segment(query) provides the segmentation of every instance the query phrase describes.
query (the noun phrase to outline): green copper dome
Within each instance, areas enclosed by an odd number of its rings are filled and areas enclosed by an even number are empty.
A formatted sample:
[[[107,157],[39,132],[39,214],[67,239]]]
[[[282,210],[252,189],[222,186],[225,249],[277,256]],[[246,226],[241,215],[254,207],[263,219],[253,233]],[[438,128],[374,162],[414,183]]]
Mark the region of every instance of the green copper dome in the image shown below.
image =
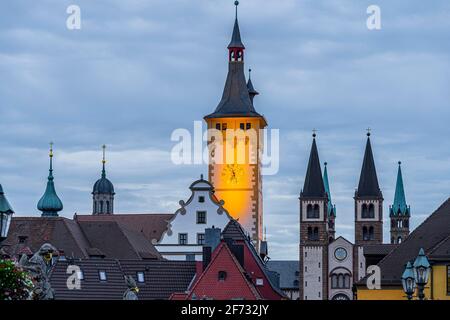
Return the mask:
[[[409,216],[410,214],[410,208],[411,207],[407,206],[404,188],[401,167],[401,162],[399,162],[396,186],[394,201],[393,205],[390,208],[390,215],[393,216]]]
[[[5,213],[10,214],[14,213],[14,212],[8,201],[5,196],[1,184],[0,185],[0,213]]]
[[[51,147],[49,156],[50,158],[50,166],[48,180],[46,189],[44,194],[39,201],[37,205],[37,209],[42,212],[42,216],[58,216],[58,212],[63,209],[63,205],[61,201],[57,195],[55,190],[53,172],[52,165],[53,151]]]

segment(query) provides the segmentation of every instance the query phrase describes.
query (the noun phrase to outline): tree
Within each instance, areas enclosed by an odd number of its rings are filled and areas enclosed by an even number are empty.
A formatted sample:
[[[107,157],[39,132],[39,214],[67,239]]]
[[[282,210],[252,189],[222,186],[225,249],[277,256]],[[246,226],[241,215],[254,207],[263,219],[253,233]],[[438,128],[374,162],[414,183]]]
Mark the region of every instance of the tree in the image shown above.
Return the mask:
[[[6,259],[0,259],[0,300],[25,300],[30,299],[31,295],[34,285],[32,280],[29,274],[25,271],[16,263],[12,260]]]

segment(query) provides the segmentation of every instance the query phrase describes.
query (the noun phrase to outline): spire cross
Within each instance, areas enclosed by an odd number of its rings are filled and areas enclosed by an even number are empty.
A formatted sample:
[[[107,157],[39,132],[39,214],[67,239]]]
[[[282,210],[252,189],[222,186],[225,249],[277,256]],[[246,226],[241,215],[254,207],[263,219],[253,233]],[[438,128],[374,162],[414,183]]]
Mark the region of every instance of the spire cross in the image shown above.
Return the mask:
[[[317,134],[318,129],[317,131],[317,129],[314,129],[312,130],[313,134],[314,139],[315,138]]]
[[[371,128],[370,127],[366,129],[367,131],[367,136],[370,136],[371,134]]]

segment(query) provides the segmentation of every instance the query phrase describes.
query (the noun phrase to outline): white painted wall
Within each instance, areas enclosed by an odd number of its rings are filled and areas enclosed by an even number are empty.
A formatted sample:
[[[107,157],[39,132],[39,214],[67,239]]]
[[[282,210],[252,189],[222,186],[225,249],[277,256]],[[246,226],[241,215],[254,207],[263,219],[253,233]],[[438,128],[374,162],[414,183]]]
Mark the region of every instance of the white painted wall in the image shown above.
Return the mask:
[[[303,281],[304,295],[304,300],[323,300],[323,294],[322,290],[323,282],[322,276],[323,260],[323,248],[321,247],[305,246],[303,253],[303,273],[304,277]]]
[[[195,260],[201,261],[202,257],[202,245],[197,244],[197,234],[204,234],[206,228],[210,228],[214,227],[223,230],[231,218],[220,202],[215,199],[212,186],[206,180],[198,180],[191,185],[192,194],[188,201],[180,201],[181,208],[177,210],[169,224],[169,228],[163,235],[160,241],[155,247],[166,259],[173,260],[186,260],[186,255],[195,255]],[[197,211],[206,211],[206,224],[197,224]],[[188,241],[186,245],[179,245],[179,233],[186,233]],[[205,198],[203,204],[199,200],[200,196]]]

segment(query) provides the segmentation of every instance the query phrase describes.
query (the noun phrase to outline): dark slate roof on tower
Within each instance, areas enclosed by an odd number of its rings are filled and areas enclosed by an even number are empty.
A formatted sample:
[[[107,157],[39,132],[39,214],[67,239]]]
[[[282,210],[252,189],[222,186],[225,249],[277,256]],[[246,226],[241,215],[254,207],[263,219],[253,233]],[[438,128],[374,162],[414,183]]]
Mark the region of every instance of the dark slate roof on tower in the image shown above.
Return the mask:
[[[106,178],[106,172],[105,165],[106,161],[105,156],[105,152],[106,146],[104,145],[102,146],[103,150],[102,169],[102,171],[101,178],[95,182],[93,189],[93,194],[115,194],[114,190],[114,186],[110,180]]]
[[[396,216],[397,215],[409,215],[410,213],[410,208],[407,206],[405,194],[401,167],[401,162],[399,162],[397,178],[396,185],[394,201],[392,206],[390,209],[390,215]]]
[[[366,146],[364,158],[358,187],[357,191],[356,196],[361,197],[383,197],[378,183],[377,174],[375,166],[370,139],[370,132],[366,135],[368,136]]]
[[[324,183],[323,181],[321,167],[315,137],[317,136],[313,133],[313,141],[305,180],[301,196],[306,197],[323,197],[326,195]]]
[[[237,1],[235,1],[236,10],[235,21],[232,36],[232,38],[228,46],[229,50],[231,48],[240,48],[245,49],[245,47],[242,42],[240,32],[238,20],[237,15],[237,8],[239,4],[239,2]]]

